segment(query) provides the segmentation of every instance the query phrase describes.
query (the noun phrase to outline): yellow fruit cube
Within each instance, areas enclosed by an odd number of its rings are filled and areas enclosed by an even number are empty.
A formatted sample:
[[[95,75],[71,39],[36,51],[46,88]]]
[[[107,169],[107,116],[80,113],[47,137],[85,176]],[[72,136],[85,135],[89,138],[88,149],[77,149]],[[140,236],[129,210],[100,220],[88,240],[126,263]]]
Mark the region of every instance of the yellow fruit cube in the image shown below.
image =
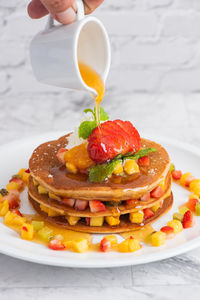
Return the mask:
[[[154,233],[152,233],[151,238],[151,242],[153,247],[158,247],[164,245],[166,242],[166,234],[164,232],[158,231]]]
[[[30,173],[24,172],[22,178],[23,182],[27,184],[29,179]]]
[[[183,229],[182,223],[178,220],[172,220],[168,222],[167,225],[168,226],[172,227],[174,229],[174,233],[176,234],[182,231]]]
[[[186,212],[189,210],[186,206],[181,206],[180,208],[179,206],[179,211],[183,216],[185,213]]]
[[[194,193],[200,197],[200,179],[197,179],[193,180],[190,184],[190,190]]]
[[[118,243],[117,237],[114,235],[108,235],[104,237],[106,240],[110,241],[111,245],[111,247],[116,246]]]
[[[9,204],[8,200],[5,200],[4,202],[0,204],[0,216],[5,216],[9,210]]]
[[[43,186],[39,185],[38,188],[39,195],[40,194],[48,194],[48,192]]]
[[[34,186],[38,186],[39,184],[33,177],[33,182]]]
[[[158,202],[158,203],[152,206],[151,209],[154,213],[160,208],[160,202]]]
[[[129,219],[131,222],[132,223],[142,223],[143,221],[144,215],[143,211],[139,211],[141,212],[133,212],[129,214]]]
[[[107,223],[111,226],[119,225],[120,221],[120,217],[118,216],[106,216],[105,218]]]
[[[118,175],[122,173],[123,173],[123,167],[122,162],[121,162],[117,163],[117,164],[114,169],[113,173],[116,175]]]
[[[99,226],[99,227],[103,225],[104,221],[104,217],[102,216],[98,217],[91,217],[90,220],[90,226]]]
[[[74,164],[67,162],[66,165],[66,167],[70,173],[77,174],[78,170]]]
[[[25,222],[22,226],[21,231],[21,238],[25,240],[32,240],[34,235],[34,230],[33,225],[26,223]]]
[[[191,176],[192,176],[192,173],[188,172],[183,174],[182,175],[180,179],[180,184],[184,186],[185,186],[186,179]]]
[[[23,225],[26,221],[26,218],[20,216],[16,214],[9,211],[8,211],[4,218],[4,223],[7,225],[15,225],[19,226]]]
[[[6,185],[6,187],[7,191],[16,190],[18,190],[20,187],[21,186],[17,183],[13,181],[9,183]]]
[[[62,199],[58,196],[57,196],[54,194],[50,192],[48,193],[49,197],[49,198],[60,201]]]
[[[2,200],[3,197],[0,193],[0,202],[1,204]]]
[[[40,205],[40,209],[48,214],[48,216],[55,217],[53,216],[58,216],[61,214],[55,210],[52,209],[41,204]]]
[[[22,180],[23,177],[23,173],[24,174],[26,170],[27,169],[23,168],[19,170],[21,171],[18,172],[18,174]]]
[[[118,245],[118,251],[121,252],[134,252],[139,250],[140,248],[141,250],[141,246],[138,240],[134,238],[128,238],[122,242]]]
[[[80,218],[81,217],[71,216],[66,216],[66,218],[70,225],[72,225],[72,226],[77,224]]]
[[[159,184],[159,187],[160,185],[163,191],[165,190],[165,180],[162,180]]]
[[[189,201],[191,199],[195,199],[199,200],[199,196],[195,194],[190,194],[189,199],[188,197]]]
[[[88,242],[88,240],[84,238],[79,238],[79,239],[72,241],[63,242],[63,243],[67,249],[70,249],[74,251],[79,253],[83,253],[87,251],[88,251],[89,247]]]
[[[124,163],[124,171],[129,175],[131,175],[135,173],[139,172],[139,167],[136,161],[132,159],[127,159]]]

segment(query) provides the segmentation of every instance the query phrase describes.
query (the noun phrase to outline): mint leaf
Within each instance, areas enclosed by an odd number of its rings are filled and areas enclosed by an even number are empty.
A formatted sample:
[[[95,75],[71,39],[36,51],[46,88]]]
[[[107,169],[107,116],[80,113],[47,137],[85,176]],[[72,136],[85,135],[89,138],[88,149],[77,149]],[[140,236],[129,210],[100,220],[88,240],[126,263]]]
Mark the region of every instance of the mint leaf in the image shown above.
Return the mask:
[[[112,174],[114,170],[116,165],[121,161],[119,160],[113,160],[113,161],[109,163],[105,163],[97,165],[91,168],[89,175],[90,182],[99,183],[104,181]]]
[[[154,152],[155,152],[158,150],[154,148],[145,148],[140,150],[134,154],[130,154],[132,153],[130,152],[125,155],[123,155],[123,159],[132,159],[137,160],[142,157],[146,156],[151,153]]]
[[[84,112],[85,113],[91,112],[93,114],[94,118],[96,118],[95,115],[94,111],[92,109],[88,108],[89,109],[85,109]]]
[[[97,124],[96,121],[85,121],[81,123],[79,127],[79,137],[85,139],[87,139],[92,132],[95,127],[96,129]]]
[[[106,113],[103,107],[100,107],[100,121],[107,121],[109,118],[108,114]],[[94,107],[94,115],[96,121],[96,111]]]

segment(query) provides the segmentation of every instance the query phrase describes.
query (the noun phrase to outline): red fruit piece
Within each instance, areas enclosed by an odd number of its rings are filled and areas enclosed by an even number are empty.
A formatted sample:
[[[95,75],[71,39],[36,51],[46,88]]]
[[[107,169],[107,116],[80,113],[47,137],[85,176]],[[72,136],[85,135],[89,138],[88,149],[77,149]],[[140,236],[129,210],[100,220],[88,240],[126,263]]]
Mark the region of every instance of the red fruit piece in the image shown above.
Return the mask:
[[[22,189],[23,187],[23,182],[20,178],[14,177],[8,181],[10,182],[14,182],[18,184],[19,185],[19,189]]]
[[[179,170],[175,170],[171,172],[172,176],[174,180],[180,180],[181,176],[182,176],[182,172]]]
[[[106,207],[105,206],[101,201],[97,200],[91,200],[93,201],[89,201],[90,211],[93,213],[99,212],[106,211]]]
[[[150,200],[150,192],[147,193],[141,197],[141,201],[146,201]]]
[[[88,139],[88,153],[91,159],[97,163],[101,163],[106,161],[112,159],[119,154],[125,154],[132,151],[137,152],[141,147],[141,141],[140,136],[138,132],[129,121],[114,120],[116,121],[108,121],[101,124],[101,128],[96,127],[91,134]]]
[[[111,250],[111,242],[105,238],[103,238],[100,243],[100,250],[103,252],[107,252]]]
[[[145,208],[143,211],[144,215],[144,218],[145,220],[154,216],[154,212],[149,208]]]
[[[162,227],[160,231],[164,232],[166,234],[166,238],[169,239],[173,238],[175,236],[174,229],[172,227],[168,226],[163,226],[165,227]]]
[[[197,203],[199,202],[198,199],[189,199],[186,205],[189,210],[190,208],[190,211],[195,212],[195,208]]]
[[[22,229],[23,230],[27,232],[28,232],[28,230],[26,226],[23,226]]]
[[[188,176],[185,181],[185,186],[188,187],[189,187],[191,182],[195,179],[195,177],[191,175],[192,176]]]
[[[88,201],[84,200],[76,200],[74,208],[79,211],[82,211],[86,209],[88,205]]]
[[[13,210],[12,212],[20,216],[21,217],[23,217],[22,213],[17,209]]]
[[[75,199],[68,198],[64,198],[63,200],[62,198],[62,203],[63,203],[71,207],[73,207],[75,203]]]
[[[194,218],[192,213],[189,209],[188,211],[186,211],[183,217],[182,224],[184,229],[185,227],[185,229],[188,228],[193,227],[194,223]]]
[[[149,166],[150,162],[149,156],[145,156],[138,159],[138,165],[141,166]]]
[[[158,186],[152,190],[150,194],[152,198],[159,198],[163,195],[163,191],[161,187],[162,186]]]
[[[64,156],[67,150],[64,148],[60,148],[56,155],[58,160],[62,163],[65,164]]]
[[[48,247],[52,250],[63,250],[65,249],[65,245],[59,240],[58,239],[54,239],[50,241],[48,245]]]
[[[30,170],[28,169],[25,170],[26,173],[30,173]]]
[[[126,208],[131,208],[135,207],[135,205],[137,201],[138,200],[132,199],[128,200],[126,200]]]
[[[9,208],[10,210],[18,208],[20,203],[20,199],[19,196],[20,194],[18,190],[11,190],[7,195],[2,198],[2,201],[8,200],[9,206]]]

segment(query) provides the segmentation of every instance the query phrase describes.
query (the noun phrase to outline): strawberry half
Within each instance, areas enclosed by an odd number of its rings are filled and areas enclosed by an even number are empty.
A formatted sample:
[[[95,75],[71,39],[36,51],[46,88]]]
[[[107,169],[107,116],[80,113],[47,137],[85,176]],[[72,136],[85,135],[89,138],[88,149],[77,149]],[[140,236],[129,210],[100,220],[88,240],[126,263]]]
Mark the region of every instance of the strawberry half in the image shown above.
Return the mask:
[[[144,215],[144,218],[145,220],[154,216],[154,212],[149,208],[145,208],[143,211]]]
[[[158,186],[152,190],[150,194],[152,198],[159,198],[163,195],[163,191],[161,187],[162,186]]]
[[[93,201],[89,201],[90,211],[93,213],[104,211],[106,211],[106,207],[105,206],[101,201],[97,200],[91,200]]]
[[[86,209],[88,205],[88,201],[84,200],[76,200],[74,208],[79,211],[82,211]]]
[[[138,165],[141,166],[149,166],[150,162],[149,156],[145,156],[138,159]]]
[[[169,239],[173,238],[175,236],[174,229],[172,227],[168,226],[163,226],[165,227],[162,227],[160,231],[164,232],[166,234],[166,238]]]
[[[146,201],[150,200],[150,192],[149,192],[145,194],[141,197],[140,201],[141,200],[142,201]]]
[[[189,199],[186,205],[189,210],[193,212],[195,212],[195,208],[197,203],[199,203],[199,200],[197,199]]]
[[[182,172],[179,170],[175,170],[171,172],[172,176],[174,180],[180,180],[181,176],[182,176]]]
[[[54,239],[50,241],[48,245],[48,247],[52,250],[63,250],[65,249],[65,245],[59,240],[58,239]]]
[[[103,238],[100,243],[100,250],[103,252],[107,252],[111,250],[111,242],[105,238]]]
[[[63,200],[62,198],[62,203],[71,207],[73,207],[75,203],[75,199],[69,198],[64,198]]]
[[[58,160],[63,164],[65,164],[64,156],[67,150],[64,148],[60,148],[56,155]]]
[[[140,136],[138,132],[132,124],[131,122],[127,121],[116,120],[114,121],[108,121],[101,124],[101,128],[97,127],[94,129],[88,139],[88,153],[91,159],[97,163],[102,163],[112,159],[119,154],[125,154],[131,151],[135,153],[141,148],[141,140]]]
[[[183,217],[182,224],[184,229],[188,228],[193,227],[194,223],[194,218],[192,213],[189,209],[188,211],[186,211]]]

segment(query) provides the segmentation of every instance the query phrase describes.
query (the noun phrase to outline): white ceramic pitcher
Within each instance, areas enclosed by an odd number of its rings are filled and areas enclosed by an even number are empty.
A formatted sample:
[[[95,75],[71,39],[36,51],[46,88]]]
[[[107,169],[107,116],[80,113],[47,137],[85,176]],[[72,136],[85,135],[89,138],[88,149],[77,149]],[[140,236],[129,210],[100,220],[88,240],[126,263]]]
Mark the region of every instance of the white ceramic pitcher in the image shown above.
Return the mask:
[[[93,89],[86,85],[81,76],[78,65],[78,61],[88,64],[91,67],[98,73],[105,82],[110,68],[110,44],[108,35],[103,25],[96,17],[88,16],[84,16],[84,9],[82,1],[76,1],[77,9],[77,19],[74,23],[67,25],[54,25],[54,21],[50,15],[45,30],[37,34],[33,39],[30,46],[30,55],[33,71],[36,77],[40,82],[51,85],[78,90],[87,90],[95,94],[97,93]]]

